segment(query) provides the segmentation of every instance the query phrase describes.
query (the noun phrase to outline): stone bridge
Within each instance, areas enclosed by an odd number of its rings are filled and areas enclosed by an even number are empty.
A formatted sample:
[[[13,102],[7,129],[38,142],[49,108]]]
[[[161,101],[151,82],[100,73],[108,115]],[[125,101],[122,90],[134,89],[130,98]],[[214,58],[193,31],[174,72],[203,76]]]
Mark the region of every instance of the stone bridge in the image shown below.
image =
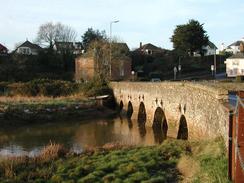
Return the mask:
[[[114,92],[116,100],[119,105],[121,110],[126,112],[127,116],[130,118],[138,120],[138,124],[144,124],[151,127],[161,129],[164,134],[171,137],[183,139],[194,138],[213,138],[222,135],[227,142],[228,137],[229,115],[229,110],[227,106],[228,100],[228,90],[223,89],[196,82],[159,82],[155,83],[149,82],[111,82],[110,84]]]

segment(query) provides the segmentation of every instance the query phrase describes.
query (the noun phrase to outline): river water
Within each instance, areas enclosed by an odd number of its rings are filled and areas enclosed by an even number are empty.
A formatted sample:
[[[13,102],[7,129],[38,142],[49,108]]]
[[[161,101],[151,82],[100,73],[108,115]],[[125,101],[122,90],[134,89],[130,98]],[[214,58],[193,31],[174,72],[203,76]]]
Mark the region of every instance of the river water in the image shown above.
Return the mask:
[[[152,128],[143,126],[139,127],[137,121],[131,121],[124,117],[119,117],[112,119],[106,119],[79,121],[70,121],[47,123],[25,126],[17,128],[9,127],[0,128],[0,156],[15,156],[24,155],[33,156],[38,154],[43,147],[51,142],[63,144],[66,147],[77,153],[82,152],[85,148],[92,147],[100,147],[108,143],[116,143],[118,142],[123,144],[150,145],[161,143],[163,140],[162,132],[154,132]]]

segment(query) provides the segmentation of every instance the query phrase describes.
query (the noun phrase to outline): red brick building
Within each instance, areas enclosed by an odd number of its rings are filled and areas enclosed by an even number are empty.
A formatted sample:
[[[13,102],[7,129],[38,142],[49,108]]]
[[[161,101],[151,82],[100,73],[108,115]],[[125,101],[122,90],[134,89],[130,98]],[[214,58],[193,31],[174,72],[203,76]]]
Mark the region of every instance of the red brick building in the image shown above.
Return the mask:
[[[94,57],[89,57],[81,56],[77,58],[76,57],[75,66],[75,80],[78,81],[88,81],[92,79],[97,75],[102,74],[111,80],[130,80],[132,76],[131,75],[131,60],[128,56],[124,56],[113,60],[111,64],[111,77],[110,74],[110,64],[108,63],[98,63]]]
[[[126,43],[112,43],[111,45],[107,42],[95,42],[86,53],[76,58],[75,65],[75,81],[87,81],[93,79],[95,75],[102,76],[108,79],[113,80],[128,80],[132,78],[131,73],[131,69],[132,61],[129,55],[129,49]],[[111,59],[111,64],[110,62]]]

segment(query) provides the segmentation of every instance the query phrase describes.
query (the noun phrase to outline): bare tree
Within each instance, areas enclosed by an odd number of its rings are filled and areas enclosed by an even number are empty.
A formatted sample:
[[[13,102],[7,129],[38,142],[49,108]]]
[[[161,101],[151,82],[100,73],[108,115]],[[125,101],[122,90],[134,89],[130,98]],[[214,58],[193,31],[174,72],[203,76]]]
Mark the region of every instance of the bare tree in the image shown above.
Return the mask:
[[[62,23],[57,23],[55,24],[51,22],[47,22],[49,23],[42,24],[39,28],[38,34],[37,37],[37,42],[40,44],[48,44],[50,48],[53,48],[54,42],[56,41],[71,42],[75,40],[77,35],[75,30],[72,28],[66,25],[60,24]]]

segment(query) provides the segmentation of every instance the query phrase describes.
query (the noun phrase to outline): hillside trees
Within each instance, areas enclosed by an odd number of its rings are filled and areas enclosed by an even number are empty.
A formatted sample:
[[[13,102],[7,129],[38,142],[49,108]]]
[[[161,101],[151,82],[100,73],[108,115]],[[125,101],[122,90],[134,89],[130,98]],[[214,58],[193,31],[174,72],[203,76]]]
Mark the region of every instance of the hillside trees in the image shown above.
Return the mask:
[[[194,52],[199,52],[202,56],[204,52],[203,47],[207,45],[209,41],[206,32],[203,27],[204,24],[200,24],[197,20],[192,20],[194,19],[190,20],[189,21],[187,24],[177,25],[175,29],[172,38],[171,36],[171,41],[173,44],[174,49],[181,53],[190,55],[192,56]]]

